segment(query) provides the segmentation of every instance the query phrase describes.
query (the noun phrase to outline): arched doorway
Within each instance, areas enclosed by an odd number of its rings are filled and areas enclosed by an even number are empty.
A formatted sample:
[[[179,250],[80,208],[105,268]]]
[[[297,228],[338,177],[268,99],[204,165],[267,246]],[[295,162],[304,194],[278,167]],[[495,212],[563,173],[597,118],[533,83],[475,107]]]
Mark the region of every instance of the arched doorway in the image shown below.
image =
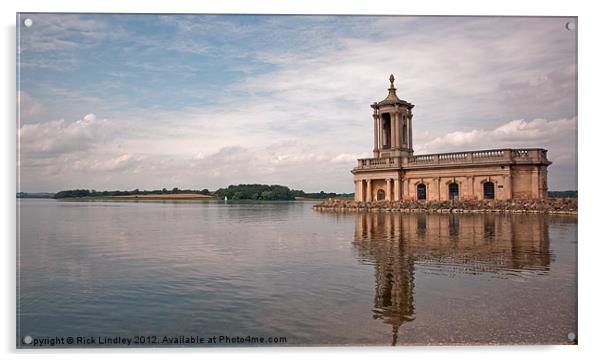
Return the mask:
[[[483,189],[484,199],[490,199],[488,200],[495,199],[495,186],[493,182],[488,181],[483,184]]]
[[[452,200],[458,200],[459,198],[459,187],[457,183],[455,182],[453,182],[449,184],[449,199]]]
[[[426,185],[422,183],[421,183],[417,185],[417,199],[420,200],[426,200],[427,192]]]
[[[378,201],[386,199],[385,198],[385,191],[383,189],[379,189],[377,192],[377,199]]]

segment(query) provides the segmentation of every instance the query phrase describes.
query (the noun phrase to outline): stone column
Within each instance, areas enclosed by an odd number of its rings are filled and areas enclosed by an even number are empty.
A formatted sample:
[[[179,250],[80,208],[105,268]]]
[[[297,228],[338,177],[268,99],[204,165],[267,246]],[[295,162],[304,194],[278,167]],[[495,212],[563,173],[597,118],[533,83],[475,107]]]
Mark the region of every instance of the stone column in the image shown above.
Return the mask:
[[[391,148],[392,150],[396,149],[398,145],[396,133],[397,133],[397,124],[396,120],[397,118],[397,114],[392,112],[391,117]]]
[[[542,165],[540,172],[540,178],[539,182],[540,188],[540,197],[544,199],[548,198],[547,193],[547,167],[543,166]]]
[[[407,148],[407,144],[408,140],[407,138],[407,134],[408,133],[404,134],[404,125],[406,121],[405,118],[405,116],[401,115],[400,116],[400,126],[401,130],[400,135],[400,143],[403,149]],[[407,126],[405,129],[406,133],[407,131]]]
[[[408,136],[407,134],[408,144],[408,149],[413,150],[412,135],[412,115],[410,114],[407,118],[407,128]]]
[[[355,180],[355,201],[360,201],[360,202],[364,201],[363,198],[363,180]]]
[[[394,201],[398,201],[401,200],[400,189],[400,184],[399,179],[395,178],[393,188],[394,186],[394,192],[393,199]]]
[[[409,179],[408,181],[407,179],[403,181],[403,188],[402,197],[407,200],[409,200]]]
[[[373,115],[374,123],[374,146],[373,150],[375,153],[378,149],[378,128],[377,115],[375,114]]]
[[[378,150],[382,149],[382,120],[379,113],[379,115],[377,117],[377,124],[378,142]]]
[[[366,198],[365,196],[366,202],[371,202],[372,200],[372,193],[371,180],[369,179],[365,181],[367,182],[366,189]]]
[[[436,191],[436,195],[434,195],[434,197],[435,199],[440,201],[441,199],[441,195],[440,178],[438,177],[437,176],[434,180],[434,188]]]
[[[366,200],[366,182],[365,180],[361,180],[361,198],[362,202],[365,202]]]
[[[391,189],[391,180],[392,179],[388,178],[386,180],[386,195],[385,200],[390,201],[392,200]]]
[[[540,198],[539,176],[539,167],[536,166],[535,170],[533,172],[532,170],[531,189],[531,198]]]
[[[476,197],[474,187],[474,177],[470,176],[468,176],[467,179],[468,192],[470,197],[470,199],[476,199]]]
[[[511,172],[509,172],[509,174],[504,177],[504,190],[506,197],[506,199],[510,199],[513,197],[512,190],[512,183]],[[497,198],[497,189],[496,191],[496,200]]]

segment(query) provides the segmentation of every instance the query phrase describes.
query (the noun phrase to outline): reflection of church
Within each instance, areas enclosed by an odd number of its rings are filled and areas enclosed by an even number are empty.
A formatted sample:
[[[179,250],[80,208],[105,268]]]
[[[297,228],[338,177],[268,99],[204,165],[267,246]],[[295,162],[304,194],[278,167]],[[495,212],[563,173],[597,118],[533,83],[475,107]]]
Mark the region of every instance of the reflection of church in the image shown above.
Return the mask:
[[[412,135],[413,104],[398,98],[394,84],[394,78],[391,74],[389,93],[385,99],[373,105],[374,139],[373,158],[358,159],[358,165],[353,170],[355,186],[355,201],[387,200],[391,201],[408,200],[493,199],[497,200],[518,199],[538,199],[547,197],[547,168],[551,163],[547,158],[547,150],[538,148],[508,149],[495,149],[449,153],[414,155]]]
[[[538,215],[524,216],[478,214],[472,215],[439,214],[357,213],[355,223],[355,237],[354,246],[361,262],[375,266],[375,291],[373,317],[382,321],[392,327],[392,345],[397,345],[399,329],[402,325],[415,319],[414,291],[416,270],[421,268],[447,274],[465,273],[472,274],[485,272],[498,274],[504,278],[504,273],[525,270],[548,271],[551,259],[549,248],[548,223],[546,218]]]
[[[384,216],[393,216],[393,214],[384,215],[378,214],[357,214],[356,222],[355,244],[360,257],[365,261],[374,264],[376,282],[374,304],[374,318],[383,320],[386,324],[390,324],[393,329],[393,340],[391,344],[395,345],[399,328],[403,323],[414,320],[414,263],[401,235],[401,218]]]

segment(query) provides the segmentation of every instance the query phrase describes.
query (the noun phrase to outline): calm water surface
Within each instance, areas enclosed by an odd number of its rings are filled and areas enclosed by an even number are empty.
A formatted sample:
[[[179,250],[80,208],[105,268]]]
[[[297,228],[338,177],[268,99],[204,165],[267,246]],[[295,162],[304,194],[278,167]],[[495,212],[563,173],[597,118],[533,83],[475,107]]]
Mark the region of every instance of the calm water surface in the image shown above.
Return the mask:
[[[286,337],[288,345],[363,345],[523,343],[567,344],[567,333],[577,331],[577,306],[576,283],[577,218],[534,215],[440,215],[383,213],[361,214],[332,214],[313,211],[311,202],[226,204],[215,202],[67,202],[20,199],[17,341],[21,344],[23,336],[102,336],[169,335]]]

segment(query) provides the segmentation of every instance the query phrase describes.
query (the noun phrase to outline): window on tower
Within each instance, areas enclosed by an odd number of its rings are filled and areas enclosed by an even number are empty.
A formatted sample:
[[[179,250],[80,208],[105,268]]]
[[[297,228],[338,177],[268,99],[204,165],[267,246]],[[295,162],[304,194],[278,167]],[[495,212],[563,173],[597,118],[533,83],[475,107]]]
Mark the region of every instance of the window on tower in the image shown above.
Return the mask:
[[[405,144],[407,144],[407,126],[404,121],[403,128],[402,139],[403,139],[402,143]],[[404,120],[405,122],[405,119]]]
[[[391,148],[391,117],[389,113],[384,113],[381,115],[382,119],[382,147],[383,149],[387,149]]]

